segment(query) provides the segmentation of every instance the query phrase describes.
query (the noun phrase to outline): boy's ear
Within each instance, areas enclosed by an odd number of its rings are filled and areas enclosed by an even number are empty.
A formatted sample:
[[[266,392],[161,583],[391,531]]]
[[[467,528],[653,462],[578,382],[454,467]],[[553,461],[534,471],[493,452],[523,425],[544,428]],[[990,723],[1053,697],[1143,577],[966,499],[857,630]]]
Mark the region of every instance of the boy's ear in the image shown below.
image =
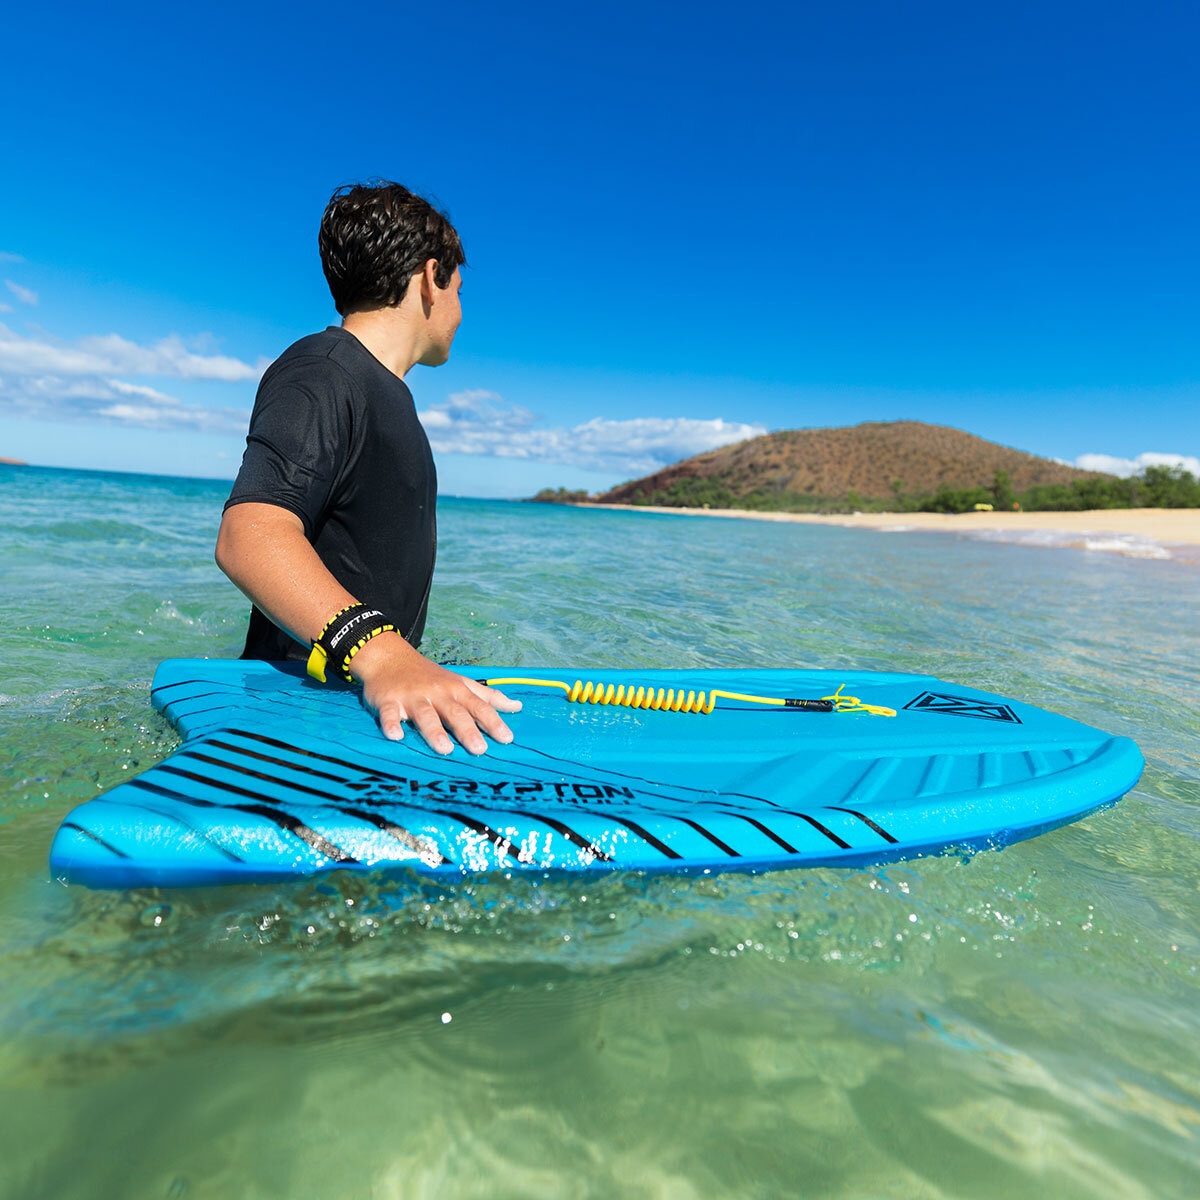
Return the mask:
[[[418,303],[423,309],[428,310],[431,298],[431,288],[434,282],[429,268],[429,264],[425,264],[419,271],[414,272],[410,278],[403,298],[401,303]]]
[[[438,268],[438,260],[431,258],[425,262],[422,273],[422,292],[423,298],[432,298],[433,293],[437,290],[436,276]]]

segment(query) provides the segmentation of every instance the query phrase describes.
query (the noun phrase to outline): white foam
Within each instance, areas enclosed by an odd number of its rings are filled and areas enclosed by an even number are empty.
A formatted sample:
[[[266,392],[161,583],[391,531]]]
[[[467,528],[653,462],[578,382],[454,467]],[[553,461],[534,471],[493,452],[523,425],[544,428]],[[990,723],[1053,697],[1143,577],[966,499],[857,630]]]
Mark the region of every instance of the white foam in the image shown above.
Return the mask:
[[[177,620],[189,626],[196,626],[196,620],[182,613],[171,600],[166,600],[160,603],[156,611],[156,615],[168,620]]]
[[[1110,553],[1133,558],[1161,560],[1169,560],[1175,557],[1170,548],[1152,539],[1133,534],[1101,531],[1031,530],[992,530],[957,530],[962,536],[994,542],[1050,548],[1075,548],[1097,553]]]

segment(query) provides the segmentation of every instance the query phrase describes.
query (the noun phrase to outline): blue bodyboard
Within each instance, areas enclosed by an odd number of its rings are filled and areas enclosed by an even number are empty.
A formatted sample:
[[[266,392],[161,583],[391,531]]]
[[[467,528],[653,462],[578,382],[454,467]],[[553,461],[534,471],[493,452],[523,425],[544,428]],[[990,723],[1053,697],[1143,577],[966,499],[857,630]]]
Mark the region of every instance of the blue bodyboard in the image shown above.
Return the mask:
[[[586,677],[603,684],[814,699],[843,689],[869,704],[894,708],[894,718],[861,711],[816,712],[727,700],[706,714],[573,702],[561,691],[520,684],[503,688],[525,706],[507,719],[516,739],[475,758],[461,749],[440,757],[411,729],[401,743],[384,740],[356,688],[312,682],[299,666],[246,661],[168,660],[156,672],[151,696],[185,739],[165,761],[70,812],[54,839],[49,863],[54,877],[95,887],[184,886],[289,880],[335,870],[408,870],[446,876],[492,872],[626,870],[692,872],[866,865],[953,849],[993,848],[1041,833],[1116,801],[1138,781],[1144,762],[1134,742],[1017,701],[918,675],[797,670],[595,671]],[[561,671],[472,667],[453,669],[479,680],[511,675],[574,681]]]

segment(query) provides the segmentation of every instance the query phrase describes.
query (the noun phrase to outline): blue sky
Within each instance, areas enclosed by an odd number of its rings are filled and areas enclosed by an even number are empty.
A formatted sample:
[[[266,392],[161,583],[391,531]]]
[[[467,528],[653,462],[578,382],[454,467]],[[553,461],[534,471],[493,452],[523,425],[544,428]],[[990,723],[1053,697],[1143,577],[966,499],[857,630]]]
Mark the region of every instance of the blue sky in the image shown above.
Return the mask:
[[[316,223],[334,186],[374,176],[395,178],[445,204],[466,242],[465,317],[450,364],[408,377],[437,453],[445,493],[520,496],[547,485],[599,488],[720,443],[767,430],[906,418],[948,424],[1037,454],[1128,469],[1145,454],[1178,455],[1200,470],[1200,102],[1193,59],[1200,11],[1187,3],[815,3],[399,4],[338,8],[300,3],[19,7],[7,15],[0,87],[6,126],[0,170],[0,454],[42,464],[232,476],[259,372],[293,339],[336,320],[316,258]]]

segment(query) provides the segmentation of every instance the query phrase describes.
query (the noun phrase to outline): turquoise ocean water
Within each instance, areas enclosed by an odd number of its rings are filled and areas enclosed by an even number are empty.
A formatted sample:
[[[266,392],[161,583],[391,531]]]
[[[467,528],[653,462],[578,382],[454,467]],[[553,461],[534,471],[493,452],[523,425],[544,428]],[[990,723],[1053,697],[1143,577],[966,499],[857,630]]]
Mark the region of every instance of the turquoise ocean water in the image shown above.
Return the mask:
[[[889,866],[696,879],[623,875],[574,882],[482,879],[451,885],[354,877],[276,887],[112,894],[65,887],[48,877],[46,850],[69,808],[166,756],[178,739],[149,706],[148,682],[163,657],[237,655],[248,606],[212,565],[211,548],[226,484],[0,466],[0,566],[4,577],[0,705],[0,1195],[6,1200],[468,1197],[1194,1197],[1200,1189],[1200,569],[1195,562],[951,537],[456,500],[441,504],[441,554],[425,651],[445,661],[562,667],[814,666],[916,671],[1009,694],[1137,739],[1149,764],[1139,787],[1112,810],[1002,851]]]

